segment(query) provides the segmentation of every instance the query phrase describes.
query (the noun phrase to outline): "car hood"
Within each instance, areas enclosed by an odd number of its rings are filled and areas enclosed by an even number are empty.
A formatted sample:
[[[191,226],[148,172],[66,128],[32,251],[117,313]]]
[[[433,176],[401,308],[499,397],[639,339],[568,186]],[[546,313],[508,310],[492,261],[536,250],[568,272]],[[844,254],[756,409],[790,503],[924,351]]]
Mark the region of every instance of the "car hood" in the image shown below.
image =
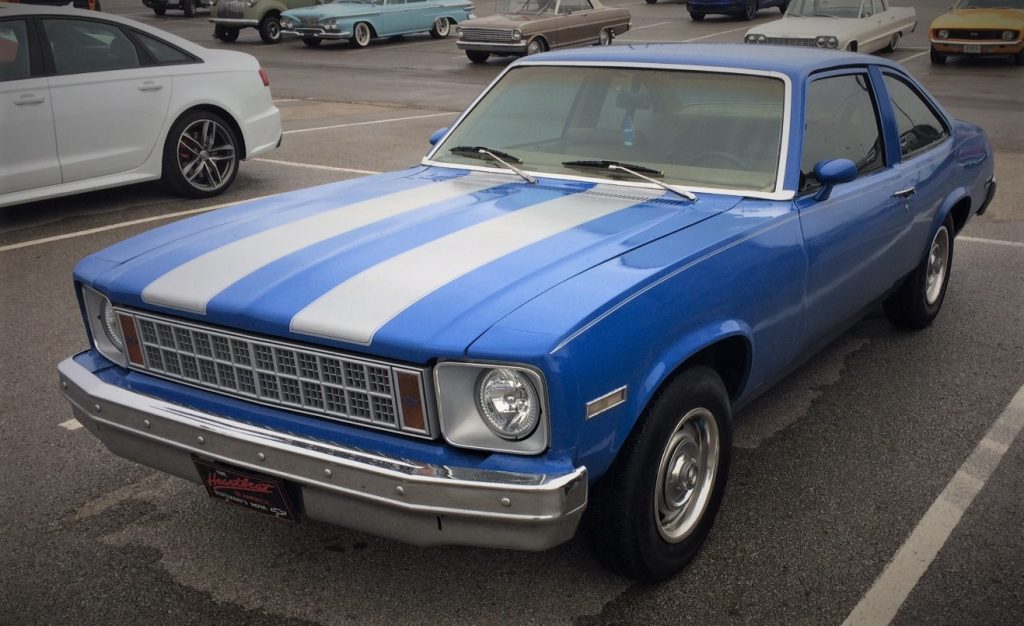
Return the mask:
[[[380,8],[376,5],[354,2],[334,3],[304,7],[287,10],[282,13],[282,17],[312,17],[320,19],[355,16],[360,15],[377,14],[381,12]]]
[[[1012,9],[960,9],[939,16],[931,24],[931,29],[963,29],[978,28],[999,30],[1004,29],[1019,29],[1024,27],[1024,11]]]
[[[547,15],[541,16],[518,14],[501,14],[484,17],[480,17],[465,21],[460,24],[463,28],[484,28],[513,29],[529,22],[536,22],[557,17],[553,15]]]
[[[778,20],[754,27],[747,32],[750,33],[762,34],[771,37],[812,38],[818,36],[835,36],[840,38],[861,30],[860,20],[854,19],[811,17],[806,18],[792,17],[785,17]]]
[[[703,193],[694,204],[670,193],[629,186],[543,179],[530,185],[514,176],[439,168],[418,169],[303,190],[248,203],[145,233],[85,259],[76,270],[76,278],[107,294],[115,303],[232,328],[412,361],[463,354],[471,343],[495,323],[543,292],[603,262],[734,207],[738,197]]]

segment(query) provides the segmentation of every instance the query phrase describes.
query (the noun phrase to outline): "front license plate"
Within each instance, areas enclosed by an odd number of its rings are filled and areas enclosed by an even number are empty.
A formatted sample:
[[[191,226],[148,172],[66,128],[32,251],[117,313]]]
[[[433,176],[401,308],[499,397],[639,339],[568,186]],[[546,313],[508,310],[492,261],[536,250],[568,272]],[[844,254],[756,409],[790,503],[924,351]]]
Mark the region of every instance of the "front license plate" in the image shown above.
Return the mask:
[[[978,44],[964,44],[964,53],[981,53],[981,46]]]
[[[297,510],[291,486],[281,479],[239,469],[193,456],[193,461],[210,497],[279,519],[294,522],[298,521]]]

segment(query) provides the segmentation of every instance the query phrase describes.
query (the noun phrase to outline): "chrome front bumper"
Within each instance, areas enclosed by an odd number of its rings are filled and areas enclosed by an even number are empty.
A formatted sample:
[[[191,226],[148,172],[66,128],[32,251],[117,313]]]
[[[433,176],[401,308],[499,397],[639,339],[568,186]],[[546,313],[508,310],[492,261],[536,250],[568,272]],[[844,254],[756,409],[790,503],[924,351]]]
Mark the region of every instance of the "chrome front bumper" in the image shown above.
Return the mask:
[[[461,50],[482,51],[498,54],[525,54],[527,48],[528,42],[507,43],[468,41],[459,39],[457,42],[457,48]]]
[[[74,360],[66,359],[58,367],[62,392],[71,403],[75,417],[115,454],[198,483],[200,479],[192,455],[283,478],[300,488],[302,511],[306,517],[418,545],[464,545],[542,551],[572,538],[587,503],[587,471],[582,467],[563,475],[532,474],[431,465],[320,441],[242,423],[133,392],[105,382]]]
[[[353,36],[351,32],[331,32],[317,28],[290,28],[288,29],[282,28],[281,34],[285,36],[292,37],[311,38],[329,40],[336,40],[349,39]]]

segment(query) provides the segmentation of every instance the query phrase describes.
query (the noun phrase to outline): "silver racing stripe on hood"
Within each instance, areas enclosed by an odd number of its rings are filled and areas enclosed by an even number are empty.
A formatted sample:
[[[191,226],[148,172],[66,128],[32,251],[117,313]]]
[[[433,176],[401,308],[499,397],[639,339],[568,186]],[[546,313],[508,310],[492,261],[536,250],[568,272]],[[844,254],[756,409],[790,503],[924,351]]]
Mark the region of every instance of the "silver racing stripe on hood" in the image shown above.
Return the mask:
[[[428,295],[463,276],[522,248],[616,212],[645,202],[644,198],[623,196],[613,187],[599,185],[587,191],[547,201],[514,211],[455,232],[388,259],[350,278],[327,292],[298,312],[291,320],[290,330],[296,333],[366,345],[370,344],[376,332],[399,314]],[[661,197],[661,192],[651,192],[650,199]]]
[[[317,243],[398,215],[478,192],[502,184],[491,177],[471,175],[439,182],[431,182],[408,189],[341,206],[259,232],[203,254],[176,267],[148,284],[142,291],[142,299],[147,303],[205,315],[208,302],[221,292],[250,274],[274,262]]]

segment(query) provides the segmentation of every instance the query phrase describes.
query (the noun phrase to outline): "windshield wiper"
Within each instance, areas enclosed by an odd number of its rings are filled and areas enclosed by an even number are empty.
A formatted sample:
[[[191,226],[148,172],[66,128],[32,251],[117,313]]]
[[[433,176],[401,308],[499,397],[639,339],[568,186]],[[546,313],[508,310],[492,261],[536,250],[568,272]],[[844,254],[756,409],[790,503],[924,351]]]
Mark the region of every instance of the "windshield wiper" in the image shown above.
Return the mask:
[[[450,149],[449,152],[455,154],[472,158],[477,158],[499,163],[519,176],[529,183],[533,184],[537,183],[537,179],[523,171],[510,162],[522,163],[522,160],[508,153],[502,151],[480,146],[457,146]]]
[[[664,172],[645,166],[607,160],[578,160],[562,162],[562,166],[570,168],[593,169],[601,169],[619,172],[624,172],[653,184],[693,202],[697,200],[696,195],[691,192],[668,185],[651,177],[655,176],[660,177],[664,176]]]

